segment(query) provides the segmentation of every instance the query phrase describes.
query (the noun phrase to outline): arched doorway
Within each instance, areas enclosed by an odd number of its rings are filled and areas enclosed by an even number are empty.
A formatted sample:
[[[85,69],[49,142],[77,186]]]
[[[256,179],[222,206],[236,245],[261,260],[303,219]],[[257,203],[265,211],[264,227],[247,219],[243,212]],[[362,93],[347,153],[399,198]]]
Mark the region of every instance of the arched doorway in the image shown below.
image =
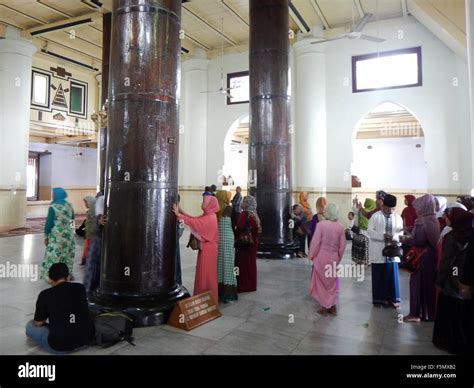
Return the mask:
[[[249,133],[249,115],[244,115],[234,122],[229,129],[224,142],[224,157],[223,176],[227,178],[231,175],[234,185],[235,186],[240,186],[245,189],[247,187],[248,169],[248,155]]]
[[[384,102],[368,113],[360,120],[356,128],[353,144],[352,187],[360,187],[366,189],[392,189],[410,192],[414,190],[426,191],[428,184],[428,173],[424,154],[425,144],[425,138],[423,129],[417,118],[403,106],[392,102]]]

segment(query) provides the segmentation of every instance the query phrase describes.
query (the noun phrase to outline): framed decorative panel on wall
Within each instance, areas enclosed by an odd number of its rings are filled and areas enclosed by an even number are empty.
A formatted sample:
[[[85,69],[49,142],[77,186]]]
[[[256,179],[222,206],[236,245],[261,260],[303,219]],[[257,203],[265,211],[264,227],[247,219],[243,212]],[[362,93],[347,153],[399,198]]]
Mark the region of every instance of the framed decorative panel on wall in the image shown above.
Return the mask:
[[[50,100],[51,74],[41,70],[37,69],[33,69],[32,72],[31,98],[31,105],[40,108],[51,111],[49,110],[51,109]]]
[[[82,118],[87,118],[87,83],[82,82],[77,80],[70,79],[69,107],[69,115]]]

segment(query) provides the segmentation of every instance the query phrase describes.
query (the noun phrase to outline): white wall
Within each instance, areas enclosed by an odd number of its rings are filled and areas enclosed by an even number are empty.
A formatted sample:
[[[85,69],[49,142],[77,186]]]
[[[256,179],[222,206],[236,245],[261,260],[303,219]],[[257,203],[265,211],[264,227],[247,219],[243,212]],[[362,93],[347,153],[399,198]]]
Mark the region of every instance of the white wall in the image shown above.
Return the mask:
[[[48,151],[52,154],[48,156],[43,156],[40,158],[41,174],[49,175],[50,179],[45,181],[44,185],[54,187],[70,187],[79,188],[84,187],[88,188],[96,186],[96,177],[97,149],[93,148],[75,147],[54,144],[34,143],[30,143],[29,151],[41,152]],[[73,156],[79,152],[84,155],[78,157]],[[44,157],[46,159],[45,163],[42,163]]]
[[[217,183],[222,171],[224,164],[224,146],[225,138],[229,130],[233,123],[242,118],[249,115],[249,103],[244,104],[228,105],[225,95],[217,93],[208,94],[208,132],[207,155],[207,170],[206,177],[208,184]],[[224,57],[224,78],[227,79],[227,73],[230,73],[249,70],[248,52],[228,55]],[[221,74],[221,58],[217,58],[210,61],[209,66],[208,90],[218,90],[221,85],[220,72]]]
[[[426,136],[424,150],[427,163],[427,188],[434,192],[469,192],[471,187],[471,166],[466,155],[470,155],[469,103],[468,92],[467,65],[429,31],[412,17],[383,21],[379,24],[369,23],[364,32],[386,38],[386,42],[380,44],[359,40],[339,40],[326,44],[325,53],[326,61],[327,155],[327,191],[351,191],[351,165],[353,161],[353,143],[358,122],[369,112],[382,102],[391,101],[404,107],[420,121]],[[352,94],[351,69],[351,56],[418,46],[422,46],[423,86],[419,87]],[[216,182],[224,164],[224,141],[229,129],[235,121],[249,114],[249,104],[226,105],[225,95],[217,94],[208,94],[208,127],[206,177],[208,183]],[[248,52],[224,56],[224,74],[248,70]],[[217,90],[220,86],[221,58],[210,60],[208,83],[208,90]],[[408,183],[402,189],[411,189],[412,183]],[[399,31],[403,31],[403,39],[398,39]],[[457,76],[457,86],[452,82]],[[320,145],[315,144],[313,149],[317,150]],[[293,90],[299,86],[293,83]],[[375,188],[383,187],[378,183]]]
[[[354,143],[354,161],[352,173],[361,179],[362,184],[362,188],[369,188],[382,187],[387,190],[392,189],[400,189],[409,188],[424,191],[427,189],[427,170],[424,158],[424,139],[408,138],[393,138],[391,139],[372,139],[356,140]],[[416,148],[417,143],[421,145],[421,148]],[[373,147],[370,149],[366,148],[369,146]]]
[[[240,144],[238,145],[232,145],[228,146],[225,152],[225,162],[223,170],[223,175],[227,177],[231,175],[234,181],[234,185],[237,186],[246,187],[248,180],[248,144]]]
[[[363,41],[338,40],[328,44],[326,50],[327,68],[328,190],[350,189],[350,180],[345,179],[353,160],[352,140],[359,120],[383,101],[391,101],[405,107],[420,121],[426,136],[425,156],[428,170],[428,189],[437,192],[459,192],[467,190],[470,186],[470,163],[462,163],[463,157],[468,151],[466,141],[470,136],[468,124],[467,71],[467,66],[459,58],[438,39],[413,18],[399,19],[380,22],[380,36],[388,40],[380,44]],[[353,94],[351,84],[351,56],[418,46],[422,46],[423,86],[414,88],[398,89]],[[377,34],[376,25],[372,23],[367,26],[366,34]],[[459,77],[458,87],[453,86],[453,77]],[[403,30],[403,39],[398,39],[399,30]],[[350,82],[345,87],[344,82],[346,76]],[[458,171],[458,180],[453,179]]]

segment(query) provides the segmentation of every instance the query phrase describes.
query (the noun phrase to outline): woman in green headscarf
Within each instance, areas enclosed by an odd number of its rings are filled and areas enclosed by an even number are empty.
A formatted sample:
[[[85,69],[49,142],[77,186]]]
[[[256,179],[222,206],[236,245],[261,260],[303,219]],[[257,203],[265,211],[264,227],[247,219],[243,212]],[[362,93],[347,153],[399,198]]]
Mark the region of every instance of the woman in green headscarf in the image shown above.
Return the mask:
[[[220,190],[215,193],[220,208],[217,213],[219,238],[218,247],[218,288],[219,298],[222,302],[227,303],[234,301],[238,299],[237,292],[237,281],[234,269],[235,265],[234,232],[233,232],[231,216],[232,216],[232,208],[230,205],[231,192]]]
[[[53,200],[49,209],[45,227],[45,241],[46,249],[41,271],[41,278],[47,281],[49,270],[52,264],[60,262],[66,264],[69,270],[69,274],[73,279],[73,262],[75,255],[74,222],[74,211],[72,205],[66,200],[67,196],[67,192],[61,188],[53,188]]]
[[[364,202],[363,209],[365,213],[369,213],[373,211],[376,207],[376,201],[370,198],[366,198]],[[359,211],[358,220],[358,226],[363,230],[367,230],[369,221],[369,219],[362,214],[364,213]]]
[[[369,239],[366,233],[369,223],[369,219],[364,215],[369,213],[376,209],[376,201],[372,199],[368,198],[364,200],[363,212],[358,206],[354,206],[353,210],[355,215],[355,228],[353,228],[352,259],[357,264],[370,265],[369,260]]]

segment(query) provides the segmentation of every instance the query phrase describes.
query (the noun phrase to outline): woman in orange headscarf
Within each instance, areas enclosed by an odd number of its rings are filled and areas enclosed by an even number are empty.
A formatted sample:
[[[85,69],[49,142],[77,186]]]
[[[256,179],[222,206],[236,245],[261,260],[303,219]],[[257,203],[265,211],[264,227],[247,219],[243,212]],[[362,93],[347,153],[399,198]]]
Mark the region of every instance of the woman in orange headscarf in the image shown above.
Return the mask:
[[[303,207],[305,215],[307,220],[311,220],[313,216],[312,210],[310,205],[308,201],[308,193],[306,192],[301,192],[299,195],[299,204]]]
[[[324,197],[320,197],[317,199],[316,206],[316,210],[317,212],[312,218],[310,230],[309,242],[311,243],[313,236],[317,226],[318,222],[325,220],[325,218],[324,214],[326,210],[328,203],[327,199]]]
[[[220,210],[218,200],[213,196],[203,196],[202,208],[203,212],[202,216],[194,217],[186,214],[177,204],[173,205],[173,210],[178,220],[181,220],[190,227],[193,234],[200,242],[201,247],[198,254],[194,288],[194,295],[200,294],[208,291],[212,292],[216,303],[218,300],[218,284],[217,275],[218,253],[218,225],[216,213]]]

